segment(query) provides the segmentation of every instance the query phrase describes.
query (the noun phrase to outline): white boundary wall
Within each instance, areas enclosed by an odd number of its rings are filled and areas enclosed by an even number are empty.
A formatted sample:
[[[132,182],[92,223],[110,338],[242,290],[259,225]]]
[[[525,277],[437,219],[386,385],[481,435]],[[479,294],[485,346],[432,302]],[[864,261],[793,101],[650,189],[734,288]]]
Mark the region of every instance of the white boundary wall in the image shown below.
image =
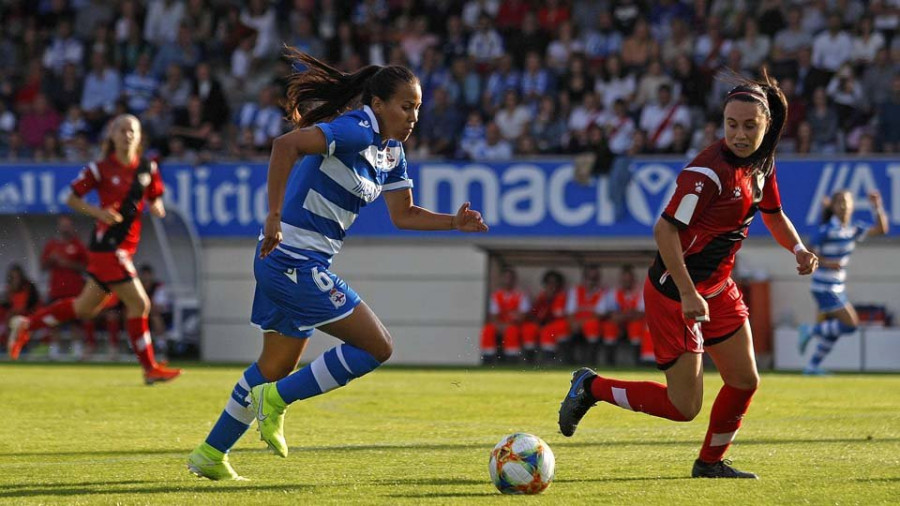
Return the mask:
[[[350,284],[372,308],[392,334],[395,346],[391,364],[476,364],[479,360],[479,336],[485,303],[486,254],[471,244],[394,241],[368,242],[350,239],[336,258],[332,270]],[[254,289],[252,263],[255,241],[226,241],[205,243],[202,359],[207,361],[252,362],[258,356],[262,341],[259,331],[248,324]],[[335,345],[338,341],[320,332],[315,332],[304,356],[305,362]]]
[[[473,365],[479,362],[478,340],[486,303],[487,254],[474,243],[445,240],[371,240],[350,238],[334,262],[333,270],[350,284],[374,310],[391,332],[395,342],[393,364],[442,364]],[[259,332],[248,324],[254,285],[252,270],[253,240],[204,241],[203,318],[202,359],[209,361],[249,363],[257,357],[262,344]],[[796,276],[793,257],[766,236],[746,241],[739,256],[737,269],[752,276],[771,279],[772,316],[776,326],[793,326],[801,321],[813,321],[815,308],[808,289],[809,278]],[[870,240],[860,245],[850,261],[848,291],[852,302],[883,303],[900,320],[900,243]],[[562,249],[608,249],[653,248],[650,239],[629,240],[507,239],[480,236],[479,243],[484,246]],[[303,361],[308,360],[337,343],[334,339],[317,332],[312,338]],[[644,272],[644,266],[636,266],[637,272]]]

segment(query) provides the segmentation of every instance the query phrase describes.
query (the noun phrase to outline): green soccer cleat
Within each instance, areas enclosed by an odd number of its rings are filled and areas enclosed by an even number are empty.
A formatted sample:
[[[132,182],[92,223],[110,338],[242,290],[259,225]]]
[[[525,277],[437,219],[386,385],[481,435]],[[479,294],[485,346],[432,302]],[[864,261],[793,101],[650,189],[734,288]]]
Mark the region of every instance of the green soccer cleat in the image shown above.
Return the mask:
[[[197,476],[216,481],[223,480],[233,480],[242,481],[246,479],[238,475],[229,462],[228,455],[217,450],[205,442],[190,453],[187,463],[187,467],[190,472]]]
[[[255,412],[260,439],[266,442],[269,448],[276,454],[284,458],[288,456],[288,447],[284,435],[284,419],[287,406],[277,390],[275,383],[266,383],[251,388],[251,401],[250,408]]]

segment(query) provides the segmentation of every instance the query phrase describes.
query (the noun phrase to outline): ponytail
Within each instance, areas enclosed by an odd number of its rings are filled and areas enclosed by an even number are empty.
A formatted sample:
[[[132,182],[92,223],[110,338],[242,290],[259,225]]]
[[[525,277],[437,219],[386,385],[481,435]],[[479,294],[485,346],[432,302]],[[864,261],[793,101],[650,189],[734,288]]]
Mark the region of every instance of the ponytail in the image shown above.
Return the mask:
[[[369,65],[351,74],[345,73],[301,51],[288,47],[286,56],[296,64],[306,67],[304,71],[296,73],[289,78],[285,107],[288,119],[298,128],[310,126],[318,122],[330,120],[355,106],[360,102],[365,105],[370,105],[374,96],[388,101],[400,82],[418,83],[418,79],[409,69],[399,66],[387,66]]]
[[[738,79],[739,84],[729,92],[725,100],[724,106],[733,100],[758,103],[764,108],[769,121],[768,129],[759,148],[747,158],[747,163],[754,171],[767,177],[772,173],[774,166],[775,151],[782,135],[788,114],[788,103],[784,94],[773,77],[769,76],[765,66],[761,71],[762,77],[758,82],[744,78]]]

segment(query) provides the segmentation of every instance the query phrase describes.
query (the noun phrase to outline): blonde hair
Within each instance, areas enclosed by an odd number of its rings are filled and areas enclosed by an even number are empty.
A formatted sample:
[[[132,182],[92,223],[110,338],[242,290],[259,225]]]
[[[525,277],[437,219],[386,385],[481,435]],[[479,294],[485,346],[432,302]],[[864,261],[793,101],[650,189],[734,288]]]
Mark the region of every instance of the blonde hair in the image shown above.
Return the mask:
[[[116,127],[122,122],[128,120],[133,120],[139,127],[138,132],[140,141],[136,153],[139,157],[143,151],[143,142],[142,127],[139,119],[135,116],[131,114],[122,114],[115,117],[108,122],[105,134],[101,144],[100,155],[100,159],[106,159],[110,154],[115,152],[115,144],[113,140],[113,133]]]

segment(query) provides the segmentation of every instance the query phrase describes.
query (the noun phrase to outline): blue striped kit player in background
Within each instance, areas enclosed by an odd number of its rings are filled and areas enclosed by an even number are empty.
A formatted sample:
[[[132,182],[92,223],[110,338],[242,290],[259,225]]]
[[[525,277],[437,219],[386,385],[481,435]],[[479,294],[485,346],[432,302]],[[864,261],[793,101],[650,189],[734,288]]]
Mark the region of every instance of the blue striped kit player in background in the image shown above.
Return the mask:
[[[263,331],[263,347],[259,360],[244,371],[211,433],[188,457],[188,468],[193,474],[215,480],[240,478],[228,461],[227,453],[255,419],[262,439],[275,453],[285,458],[289,450],[283,434],[284,411],[291,403],[328,392],[377,368],[392,355],[392,336],[365,302],[339,277],[329,270],[333,257],[340,250],[344,236],[362,208],[383,193],[392,222],[397,228],[412,230],[456,230],[464,232],[484,232],[488,229],[479,213],[464,203],[455,215],[435,213],[414,205],[402,142],[409,137],[417,121],[422,99],[420,82],[409,69],[399,66],[368,66],[352,74],[343,73],[305,54],[289,49],[292,59],[307,69],[290,77],[286,109],[297,129],[275,139],[270,158],[267,183],[269,211],[257,250],[253,271],[257,282],[250,322]],[[344,342],[295,372],[309,338],[316,327]],[[359,101],[363,107],[350,110]]]
[[[841,335],[855,332],[859,323],[858,315],[847,297],[845,288],[846,274],[845,268],[857,243],[866,237],[885,234],[889,228],[889,223],[883,207],[881,195],[876,191],[869,193],[868,198],[875,222],[871,223],[851,221],[854,210],[853,195],[847,191],[838,191],[824,202],[823,222],[811,243],[820,260],[819,269],[812,274],[811,292],[816,302],[820,318],[816,325],[804,324],[799,327],[799,346],[801,354],[805,351],[813,336],[819,337],[819,343],[803,372],[812,375],[824,374],[821,363],[831,350]]]

